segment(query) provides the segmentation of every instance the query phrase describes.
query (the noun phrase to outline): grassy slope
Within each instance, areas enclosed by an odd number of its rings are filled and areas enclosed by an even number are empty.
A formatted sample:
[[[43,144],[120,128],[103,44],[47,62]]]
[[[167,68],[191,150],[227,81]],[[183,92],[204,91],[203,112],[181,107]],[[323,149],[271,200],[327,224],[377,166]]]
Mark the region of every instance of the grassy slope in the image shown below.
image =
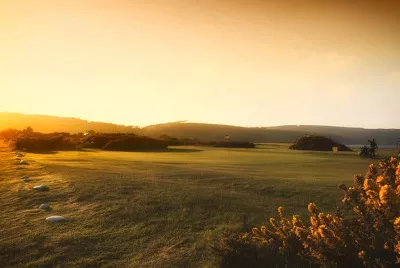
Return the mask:
[[[32,164],[16,171],[12,152],[0,152],[0,208],[2,212],[0,224],[0,267],[47,267],[214,267],[218,265],[218,259],[208,247],[221,231],[241,228],[241,215],[247,214],[251,222],[258,225],[269,215],[275,215],[276,206],[284,205],[288,213],[298,212],[305,213],[307,202],[314,201],[324,209],[332,209],[340,198],[340,194],[336,187],[338,182],[351,183],[353,173],[364,173],[369,161],[358,157],[353,153],[339,154],[291,151],[280,145],[269,144],[257,149],[234,150],[206,148],[193,148],[179,149],[169,152],[150,153],[90,152],[63,152],[55,154],[28,154],[25,158]],[[50,215],[65,215],[69,220],[61,224],[49,224],[43,219]],[[49,192],[33,192],[30,188],[43,182],[51,188]],[[42,202],[49,202],[53,208],[53,212],[41,212],[37,208]],[[33,182],[25,183],[19,178],[26,174],[32,176]],[[395,153],[388,151],[379,151],[384,154]]]
[[[70,132],[72,133],[85,132],[89,130],[93,130],[99,132],[104,132],[113,133],[117,132],[130,133],[136,133],[140,130],[135,127],[99,122],[91,122],[76,118],[61,117],[41,115],[32,115],[17,113],[0,112],[0,130],[11,128],[22,130],[29,126],[33,128],[36,131],[45,133],[56,132]]]

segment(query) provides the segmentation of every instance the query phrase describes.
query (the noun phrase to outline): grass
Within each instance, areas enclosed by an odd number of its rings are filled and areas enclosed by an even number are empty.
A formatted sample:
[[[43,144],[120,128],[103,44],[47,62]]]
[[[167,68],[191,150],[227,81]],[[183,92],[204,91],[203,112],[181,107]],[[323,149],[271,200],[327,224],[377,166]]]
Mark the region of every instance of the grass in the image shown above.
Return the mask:
[[[242,226],[242,218],[245,214],[252,225],[260,225],[270,216],[275,216],[276,206],[283,205],[288,213],[300,213],[306,215],[306,205],[312,201],[327,211],[333,210],[340,199],[340,192],[336,189],[339,182],[351,184],[353,173],[364,173],[371,160],[359,158],[355,153],[306,152],[287,150],[288,145],[276,144],[264,144],[255,149],[226,149],[203,147],[181,147],[163,152],[147,152],[129,153],[96,151],[62,152],[50,154],[27,154],[24,158],[31,164],[16,170],[13,153],[3,149],[0,153],[0,208],[2,213],[0,224],[0,267],[218,267],[219,261],[209,246],[224,230],[239,230]],[[66,222],[57,224],[45,222],[45,218],[51,215],[62,215],[68,218]],[[44,183],[51,189],[46,192],[34,192],[31,187]],[[53,209],[49,212],[39,211],[38,206],[46,201]],[[379,150],[380,155],[395,155],[395,150]],[[20,179],[24,175],[31,176],[32,181],[25,183]]]

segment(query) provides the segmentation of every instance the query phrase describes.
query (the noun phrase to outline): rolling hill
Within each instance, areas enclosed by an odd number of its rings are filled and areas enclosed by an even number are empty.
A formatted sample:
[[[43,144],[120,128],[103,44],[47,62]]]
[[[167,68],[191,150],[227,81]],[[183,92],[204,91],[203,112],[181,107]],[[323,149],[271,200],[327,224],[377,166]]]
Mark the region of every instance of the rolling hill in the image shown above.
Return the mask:
[[[161,124],[147,126],[142,128],[99,122],[91,122],[81,119],[39,115],[27,115],[16,113],[0,113],[0,130],[7,128],[23,129],[29,126],[36,130],[44,133],[55,132],[67,132],[74,133],[92,130],[99,132],[115,133],[122,132],[133,133],[158,138],[162,135],[166,135],[178,138],[195,139],[203,141],[219,141],[224,140],[226,135],[230,135],[230,140],[235,141],[246,141],[258,143],[267,142],[293,142],[305,135],[312,134],[325,136],[344,144],[350,145],[359,144],[366,144],[368,139],[374,138],[382,145],[396,145],[398,138],[400,138],[400,129],[372,129],[326,126],[304,125],[293,125],[270,127],[245,127],[215,124],[193,123],[187,123],[183,121]]]
[[[366,144],[368,140],[374,138],[382,145],[396,145],[398,138],[400,138],[400,129],[372,129],[324,126],[304,125],[296,126],[258,127],[243,127],[211,124],[189,123],[168,123],[148,126],[141,129],[143,134],[155,137],[165,134],[169,136],[180,138],[192,138],[209,141],[214,140],[223,140],[226,134],[230,135],[230,140],[241,141],[249,141],[258,143],[265,142],[293,142],[305,135],[309,134],[326,136],[341,143],[351,145],[362,144]]]
[[[129,126],[124,126],[115,124],[98,122],[90,122],[85,120],[74,118],[61,117],[42,115],[30,115],[18,113],[10,113],[0,112],[0,130],[8,128],[23,129],[29,126],[31,127],[36,131],[45,133],[56,132],[68,132],[72,133],[85,132],[89,130],[93,130],[97,132],[102,132],[113,133],[122,132],[133,133],[139,130],[137,127]]]

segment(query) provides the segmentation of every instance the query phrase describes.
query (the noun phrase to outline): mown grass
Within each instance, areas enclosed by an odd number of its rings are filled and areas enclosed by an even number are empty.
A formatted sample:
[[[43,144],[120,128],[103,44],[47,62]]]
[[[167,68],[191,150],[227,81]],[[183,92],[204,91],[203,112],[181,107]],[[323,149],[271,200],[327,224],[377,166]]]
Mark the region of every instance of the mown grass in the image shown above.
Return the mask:
[[[170,151],[130,153],[97,151],[63,152],[52,154],[28,154],[24,157],[30,164],[17,171],[12,152],[0,151],[0,208],[2,213],[0,224],[0,267],[218,267],[219,259],[209,247],[222,231],[242,229],[243,214],[249,219],[250,224],[260,225],[269,216],[274,215],[277,205],[284,205],[287,213],[306,213],[306,205],[312,200],[326,211],[333,210],[340,199],[340,192],[336,189],[339,182],[350,184],[354,173],[364,173],[370,160],[360,158],[354,153],[341,153],[337,155],[325,152],[303,152],[288,150],[287,145],[275,144],[265,144],[256,149],[226,149],[191,147],[180,147]],[[68,219],[65,223],[53,224],[43,221],[49,215],[63,215]],[[31,187],[44,183],[51,188],[46,192],[34,192]],[[39,211],[38,206],[47,201],[54,210],[48,212]],[[20,178],[24,175],[31,175],[32,181],[25,184]],[[395,154],[395,150],[380,150],[381,155]]]

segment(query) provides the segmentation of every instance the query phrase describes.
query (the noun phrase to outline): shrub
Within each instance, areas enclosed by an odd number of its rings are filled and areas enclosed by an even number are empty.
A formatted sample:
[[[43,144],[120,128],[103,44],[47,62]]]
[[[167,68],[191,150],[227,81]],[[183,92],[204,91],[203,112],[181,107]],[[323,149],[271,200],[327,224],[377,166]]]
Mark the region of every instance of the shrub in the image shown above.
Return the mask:
[[[112,151],[136,151],[155,150],[166,149],[168,146],[168,142],[164,141],[158,140],[144,136],[139,136],[134,134],[114,133],[96,133],[89,136],[85,137],[79,147],[84,148],[90,148],[107,150]]]
[[[166,141],[169,146],[175,146],[184,145],[184,142],[183,141],[178,139],[179,138],[172,137],[165,134],[164,134],[160,136],[160,139],[164,141]]]
[[[231,267],[356,267],[399,267],[400,263],[400,164],[398,158],[392,158],[379,161],[379,168],[370,165],[365,176],[359,175],[354,175],[354,186],[348,187],[342,184],[338,187],[343,191],[342,208],[331,214],[326,214],[319,210],[313,202],[308,205],[308,209],[310,216],[308,221],[303,220],[298,214],[287,219],[282,207],[278,208],[279,219],[271,218],[268,223],[258,228],[253,228],[251,232],[225,237],[221,239],[215,249],[222,257],[222,264]],[[236,263],[251,263],[251,266],[235,266]],[[347,218],[341,213],[341,209],[349,210]]]
[[[16,138],[12,143],[13,149],[18,150],[22,150],[34,152],[37,151],[44,151],[67,150],[76,150],[77,146],[77,141],[70,137],[60,136],[43,135],[39,137],[24,137]]]
[[[0,131],[0,138],[7,142],[8,142],[18,137],[19,131],[14,129],[9,129],[11,128]]]
[[[113,140],[109,141],[102,149],[112,151],[137,151],[158,150],[162,150],[167,148],[168,146],[167,142],[153,139],[148,137],[143,136],[139,136],[130,135],[126,136]]]
[[[84,138],[80,147],[83,148],[102,149],[105,145],[111,141],[119,138],[125,134],[102,133],[104,134],[95,134],[88,136]]]
[[[320,136],[315,136],[311,135],[313,136],[305,136],[296,141],[294,144],[289,147],[289,149],[302,150],[323,151],[331,151],[333,146],[334,147],[338,147],[339,152],[340,151],[352,151],[351,149],[344,145],[336,142],[326,137]]]

